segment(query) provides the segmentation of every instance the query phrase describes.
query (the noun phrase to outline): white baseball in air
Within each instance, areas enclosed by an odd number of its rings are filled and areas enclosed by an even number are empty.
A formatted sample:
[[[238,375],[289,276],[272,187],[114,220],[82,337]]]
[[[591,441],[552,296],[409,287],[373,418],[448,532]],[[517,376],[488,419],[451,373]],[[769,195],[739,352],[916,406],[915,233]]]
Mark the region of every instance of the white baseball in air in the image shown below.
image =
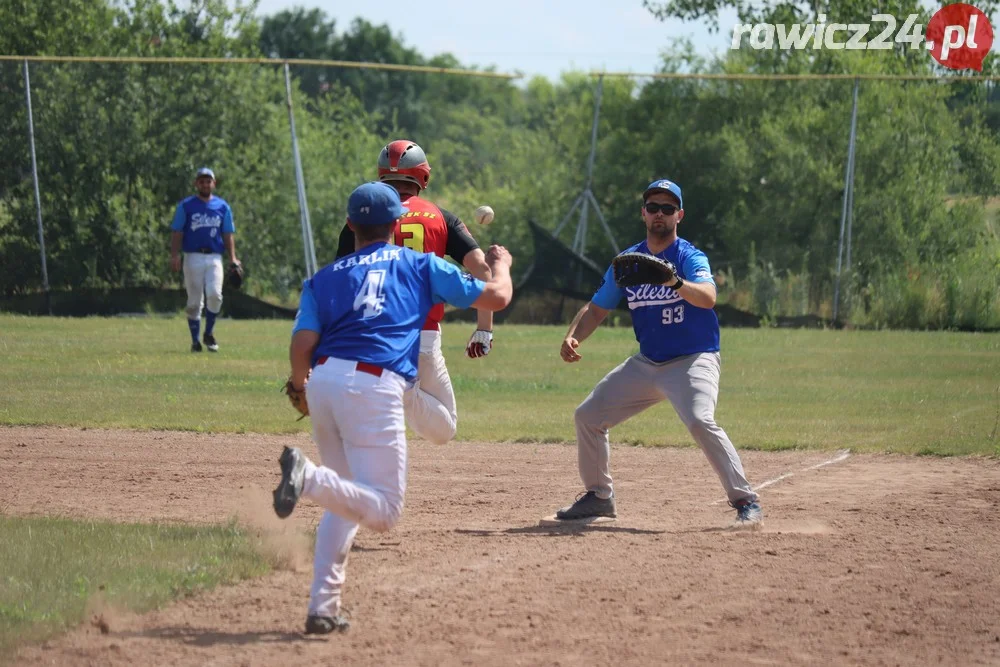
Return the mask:
[[[494,210],[489,206],[480,206],[475,210],[474,215],[477,222],[482,225],[488,225],[494,220]]]

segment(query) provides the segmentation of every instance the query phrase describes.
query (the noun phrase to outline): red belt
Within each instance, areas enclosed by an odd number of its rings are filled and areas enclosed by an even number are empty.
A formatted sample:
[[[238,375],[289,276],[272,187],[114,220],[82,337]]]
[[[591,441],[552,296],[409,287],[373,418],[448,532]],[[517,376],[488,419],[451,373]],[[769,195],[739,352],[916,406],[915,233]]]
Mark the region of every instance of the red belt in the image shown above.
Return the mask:
[[[358,371],[367,373],[380,378],[383,373],[383,368],[375,365],[364,362],[358,362],[356,366],[356,370]]]
[[[383,373],[384,369],[376,365],[365,362],[356,362],[356,370],[358,371],[367,373],[380,378]],[[316,366],[324,364],[329,358],[328,356],[322,356],[317,359]]]
[[[426,331],[440,331],[441,329],[439,323],[434,321],[426,321],[423,326],[421,330]]]

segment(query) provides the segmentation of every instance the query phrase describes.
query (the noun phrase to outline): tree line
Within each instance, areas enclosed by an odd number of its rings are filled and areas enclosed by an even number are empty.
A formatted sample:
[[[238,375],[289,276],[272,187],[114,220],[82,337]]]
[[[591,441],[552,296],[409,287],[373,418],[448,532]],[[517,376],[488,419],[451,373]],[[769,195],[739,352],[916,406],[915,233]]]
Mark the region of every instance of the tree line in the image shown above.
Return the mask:
[[[239,253],[250,269],[249,289],[264,297],[293,302],[304,273],[283,75],[279,66],[71,63],[30,65],[36,146],[50,280],[53,288],[180,284],[167,268],[167,228],[176,202],[190,193],[195,168],[210,164],[219,176],[219,193],[234,205]],[[686,214],[680,234],[705,250],[718,274],[724,298],[763,315],[829,314],[837,255],[853,80],[775,81],[702,79],[604,79],[603,86],[593,191],[620,248],[640,240],[639,192],[653,178],[668,176],[684,187]],[[493,227],[469,226],[482,243],[503,242],[528,266],[532,253],[528,219],[555,230],[584,186],[597,79],[580,72],[523,81],[347,68],[293,67],[296,122],[318,258],[324,264],[335,252],[347,195],[357,183],[374,178],[377,151],[392,138],[409,137],[425,147],[433,168],[428,197],[470,221],[473,208],[488,202],[499,214]],[[860,85],[851,264],[844,273],[842,313],[859,325],[921,327],[1000,327],[1000,92],[970,77],[968,83],[863,80]],[[384,27],[358,18],[343,30],[320,11],[298,8],[267,16],[227,0],[197,0],[184,8],[163,0],[13,0],[0,7],[0,53],[21,55],[262,57],[348,60],[457,68],[463,65],[450,54],[424,55]],[[2,293],[9,295],[38,290],[41,282],[21,64],[3,61],[0,67],[0,252]],[[745,49],[712,59],[700,58],[691,43],[678,42],[650,70],[693,73],[938,74],[926,52],[764,51]],[[736,6],[743,21],[806,22],[819,10],[844,21],[870,19],[871,7],[855,0],[817,5],[676,0],[647,3],[653,15],[711,21],[721,6]],[[615,252],[592,217],[586,255],[604,265]],[[896,3],[890,13],[926,13],[917,3]],[[988,56],[985,73],[996,71],[996,54]],[[571,243],[573,224],[561,236]]]

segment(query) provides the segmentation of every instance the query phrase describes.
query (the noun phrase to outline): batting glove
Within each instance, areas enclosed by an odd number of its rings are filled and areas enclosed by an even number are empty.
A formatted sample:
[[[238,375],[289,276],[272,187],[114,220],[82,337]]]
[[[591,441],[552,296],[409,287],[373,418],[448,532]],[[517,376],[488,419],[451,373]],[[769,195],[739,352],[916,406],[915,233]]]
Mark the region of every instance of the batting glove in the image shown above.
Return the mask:
[[[484,357],[488,355],[492,347],[493,335],[491,331],[481,330],[476,330],[471,336],[467,345],[466,352],[468,357],[474,359]]]

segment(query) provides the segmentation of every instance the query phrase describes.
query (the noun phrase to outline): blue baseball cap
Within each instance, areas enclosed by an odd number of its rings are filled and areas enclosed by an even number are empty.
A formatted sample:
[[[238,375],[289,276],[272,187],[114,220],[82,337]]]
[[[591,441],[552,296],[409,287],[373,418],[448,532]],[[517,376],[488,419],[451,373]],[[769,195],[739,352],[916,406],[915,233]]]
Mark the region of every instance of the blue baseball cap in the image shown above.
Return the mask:
[[[680,186],[673,182],[667,179],[660,179],[650,183],[643,193],[643,202],[645,203],[649,195],[655,192],[668,192],[674,195],[677,199],[680,208],[683,209],[683,200]]]
[[[196,173],[196,178],[204,176],[207,176],[216,181],[214,172],[210,169],[206,167],[201,167]]]
[[[401,202],[398,191],[390,185],[380,182],[369,182],[359,186],[351,193],[348,203],[348,219],[352,222],[359,225],[379,225],[393,222],[408,210]]]

